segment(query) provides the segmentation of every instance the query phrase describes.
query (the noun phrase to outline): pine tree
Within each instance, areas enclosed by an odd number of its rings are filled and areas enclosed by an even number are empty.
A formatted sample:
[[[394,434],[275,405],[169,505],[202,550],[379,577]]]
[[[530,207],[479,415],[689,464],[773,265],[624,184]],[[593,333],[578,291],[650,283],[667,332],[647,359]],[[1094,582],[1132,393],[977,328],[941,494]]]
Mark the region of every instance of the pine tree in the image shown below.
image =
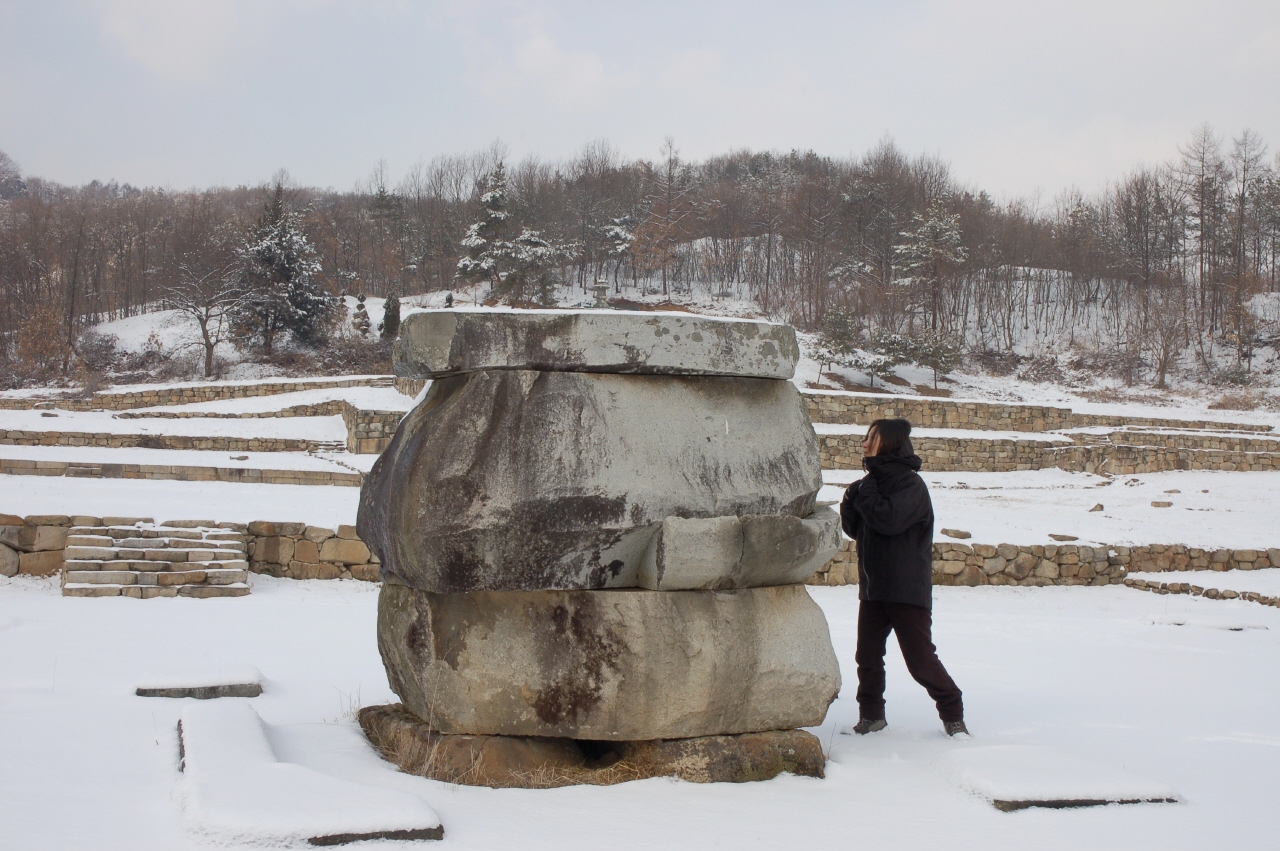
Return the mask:
[[[353,328],[362,336],[367,336],[371,327],[371,321],[368,315],[365,304],[366,296],[362,294],[357,296],[357,305],[352,320]]]
[[[949,374],[959,363],[962,349],[958,343],[940,336],[921,336],[906,339],[902,354],[906,361],[931,369],[933,373],[933,387],[937,389],[939,376]]]
[[[489,177],[487,189],[481,196],[481,219],[471,225],[461,243],[465,255],[457,263],[456,279],[469,284],[486,283],[496,288],[501,280],[501,273],[493,253],[495,245],[502,243],[509,229],[508,192],[504,166],[500,161]]]
[[[380,331],[383,340],[393,340],[397,337],[400,324],[400,303],[398,297],[393,293],[387,297],[384,306],[384,313]]]
[[[554,290],[558,280],[556,269],[575,254],[572,246],[547,240],[540,232],[525,228],[513,239],[505,238],[511,226],[507,185],[503,167],[500,162],[488,180],[488,190],[481,196],[482,218],[470,226],[461,244],[465,253],[458,263],[456,277],[467,283],[489,283],[494,293],[502,297],[509,304],[518,305],[532,298],[544,305],[554,304]]]
[[[819,380],[828,366],[837,365],[848,366],[850,358],[854,353],[859,330],[857,319],[853,312],[844,308],[835,308],[826,314],[822,327],[818,334],[815,356],[819,366]]]
[[[942,308],[943,285],[947,275],[966,261],[967,253],[961,242],[959,216],[947,212],[940,198],[930,204],[924,215],[914,214],[912,229],[899,235],[906,241],[895,247],[895,266],[904,274],[898,282],[908,290],[912,321],[916,307],[927,306],[931,320],[931,330],[938,331]]]
[[[266,354],[272,354],[276,337],[283,332],[291,332],[301,343],[316,344],[325,337],[337,312],[337,300],[322,291],[316,278],[321,269],[316,253],[302,230],[296,214],[285,205],[283,181],[277,181],[273,194],[262,215],[247,235],[237,254],[244,267],[244,281],[247,294],[236,308],[234,320],[242,337],[260,337]]]

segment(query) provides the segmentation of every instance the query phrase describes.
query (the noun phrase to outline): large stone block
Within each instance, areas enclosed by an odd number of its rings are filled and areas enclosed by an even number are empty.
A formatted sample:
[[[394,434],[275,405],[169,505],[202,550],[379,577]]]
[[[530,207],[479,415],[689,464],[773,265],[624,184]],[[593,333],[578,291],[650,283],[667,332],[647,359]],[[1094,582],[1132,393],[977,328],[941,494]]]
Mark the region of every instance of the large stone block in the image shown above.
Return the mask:
[[[803,583],[828,562],[841,546],[839,516],[827,508],[819,508],[811,517],[803,519],[788,515],[752,515],[698,519],[666,518],[654,538],[639,569],[638,586],[651,590],[727,589]]]
[[[497,592],[440,595],[385,583],[379,598],[378,643],[391,684],[409,710],[440,732],[611,740],[651,740],[741,733],[819,725],[840,688],[840,674],[823,613],[800,585],[724,591],[653,592],[644,590]]]
[[[358,533],[384,565],[384,570],[410,586],[441,593],[493,590],[590,589],[637,586],[639,565],[661,521],[667,517],[704,518],[749,515],[811,515],[821,483],[817,441],[798,391],[791,382],[740,378],[611,375],[559,372],[491,371],[436,380],[419,406],[404,419],[386,452],[377,460],[362,489]]]
[[[618,311],[504,311],[454,309],[415,312],[404,317],[394,349],[396,375],[417,380],[494,369],[683,375],[715,375],[791,379],[799,354],[794,328],[770,323],[679,314]]]
[[[0,576],[12,577],[18,573],[19,567],[19,554],[14,550],[7,546],[0,544]]]

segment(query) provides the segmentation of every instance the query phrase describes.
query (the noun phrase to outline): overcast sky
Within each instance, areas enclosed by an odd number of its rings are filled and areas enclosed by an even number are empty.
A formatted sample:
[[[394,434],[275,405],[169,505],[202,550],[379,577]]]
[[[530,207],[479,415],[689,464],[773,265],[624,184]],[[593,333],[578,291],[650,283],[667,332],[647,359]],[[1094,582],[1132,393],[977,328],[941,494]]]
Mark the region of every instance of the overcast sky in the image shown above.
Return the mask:
[[[1092,192],[1138,163],[1167,160],[1205,120],[1228,137],[1253,127],[1273,148],[1280,144],[1280,4],[1277,0],[1001,2],[804,2],[419,2],[384,0],[99,0],[0,0],[0,146],[28,173],[71,184],[97,179],[176,188],[262,182],[282,166],[300,183],[348,189],[384,158],[394,178],[418,161],[504,142],[513,156],[567,157],[591,139],[608,138],[628,157],[655,157],[666,135],[690,159],[737,148],[772,149],[811,148],[828,155],[860,154],[887,135],[908,151],[940,154],[960,179],[1003,197],[1039,194],[1046,200],[1072,184]]]

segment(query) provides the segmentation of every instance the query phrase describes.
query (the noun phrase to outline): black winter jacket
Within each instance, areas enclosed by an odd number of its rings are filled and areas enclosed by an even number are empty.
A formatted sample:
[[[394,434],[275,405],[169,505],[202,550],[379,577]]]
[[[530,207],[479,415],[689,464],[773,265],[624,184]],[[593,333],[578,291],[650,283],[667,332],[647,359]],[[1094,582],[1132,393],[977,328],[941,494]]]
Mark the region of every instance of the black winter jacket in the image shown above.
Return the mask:
[[[897,451],[863,459],[868,475],[850,485],[841,503],[840,512],[844,533],[856,541],[859,569],[859,600],[902,603],[932,607],[932,550],[934,515],[927,487],[918,473],[922,463],[907,440]]]

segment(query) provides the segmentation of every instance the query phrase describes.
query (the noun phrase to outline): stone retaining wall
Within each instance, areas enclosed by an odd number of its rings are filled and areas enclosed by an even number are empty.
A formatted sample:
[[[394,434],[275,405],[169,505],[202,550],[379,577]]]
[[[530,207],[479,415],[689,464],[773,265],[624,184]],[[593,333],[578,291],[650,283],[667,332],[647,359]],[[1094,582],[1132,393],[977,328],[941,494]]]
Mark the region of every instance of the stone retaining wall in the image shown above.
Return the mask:
[[[0,513],[0,575],[9,576],[20,574],[39,576],[54,576],[62,569],[68,529],[74,525],[86,525],[81,521],[101,519],[54,515],[35,515],[24,517]]]
[[[1071,471],[1117,475],[1184,470],[1280,471],[1280,451],[1256,452],[1210,448],[1169,448],[1159,445],[1116,444],[1109,441],[1083,445],[985,438],[962,438],[912,437],[912,445],[929,472],[1004,472],[1057,468]],[[822,469],[857,469],[861,467],[861,436],[851,434],[817,435]],[[1192,446],[1200,436],[1184,434],[1182,444]],[[1204,446],[1214,446],[1215,436],[1205,435]]]
[[[1269,432],[1271,426],[1202,420],[1180,420],[1077,413],[1068,408],[1010,403],[963,401],[938,398],[812,391],[804,391],[812,422],[865,425],[879,418],[905,417],[917,428],[950,428],[1011,431],[1049,431],[1092,426],[1117,427],[1131,425],[1154,427]]]
[[[1124,586],[1161,594],[1187,594],[1204,597],[1208,599],[1239,599],[1280,608],[1280,596],[1270,596],[1250,591],[1240,592],[1230,589],[1206,588],[1196,584],[1181,582],[1165,583],[1129,577],[1124,580]]]
[[[1052,585],[1099,585],[1120,584],[1131,573],[1194,570],[1257,569],[1280,566],[1280,549],[1221,549],[1209,551],[1180,545],[1094,546],[1065,543],[1056,545],[966,544],[955,542],[940,542],[933,545],[933,585],[995,585],[1045,586]],[[856,543],[845,539],[836,555],[808,584],[834,586],[856,584],[858,580]]]
[[[357,472],[213,467],[194,466],[48,461],[0,458],[0,474],[18,475],[61,476],[85,478],[109,478],[196,481],[221,481],[242,483],[353,486],[358,487],[363,483],[363,474]]]
[[[0,445],[33,446],[68,446],[222,451],[233,452],[307,452],[325,448],[338,448],[333,442],[296,438],[215,436],[189,436],[154,434],[131,434],[14,430],[0,430]]]
[[[369,376],[334,380],[302,379],[249,383],[203,384],[180,386],[164,386],[124,392],[100,391],[87,398],[30,397],[0,399],[0,409],[58,408],[71,411],[106,410],[126,410],[136,408],[177,405],[274,395],[306,390],[374,386],[393,386],[393,376]]]
[[[247,525],[250,570],[257,573],[296,579],[329,579],[350,578],[368,581],[380,581],[380,566],[378,560],[358,537],[354,526],[340,524],[336,530],[313,526],[298,522],[255,521]]]
[[[342,414],[348,433],[346,444],[348,451],[355,454],[379,454],[386,448],[405,413],[401,411],[384,411],[360,409],[349,404],[344,407]]]
[[[341,525],[335,530],[298,523],[255,521],[248,524],[220,523],[199,520],[201,524],[232,529],[246,534],[250,570],[261,574],[300,579],[333,579],[344,578],[378,582],[380,569],[378,561],[356,534],[354,526]],[[138,518],[42,515],[23,517],[0,513],[0,575],[54,576],[63,568],[68,530],[73,527],[93,527],[137,522]],[[165,521],[162,525],[179,525],[196,521]]]

